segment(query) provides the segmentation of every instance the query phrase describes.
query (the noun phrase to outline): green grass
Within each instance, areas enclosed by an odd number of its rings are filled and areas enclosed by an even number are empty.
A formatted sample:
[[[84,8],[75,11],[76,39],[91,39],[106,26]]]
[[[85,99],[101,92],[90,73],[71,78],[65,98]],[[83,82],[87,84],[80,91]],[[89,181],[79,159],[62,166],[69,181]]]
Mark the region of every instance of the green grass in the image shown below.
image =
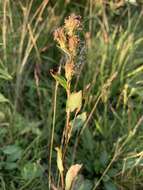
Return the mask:
[[[57,88],[55,81],[51,76],[50,69],[55,69],[62,63],[63,57],[53,40],[53,32],[59,25],[63,24],[64,18],[73,12],[82,16],[84,33],[90,32],[90,36],[87,40],[87,46],[77,62],[80,63],[77,69],[77,73],[71,88],[78,90],[83,89],[84,98],[81,113],[86,112],[87,118],[81,115],[69,144],[66,160],[66,170],[73,164],[78,163],[83,165],[75,185],[74,189],[87,190],[93,189],[114,190],[133,190],[142,189],[143,185],[143,176],[142,172],[143,156],[143,134],[143,52],[143,34],[142,29],[143,25],[142,10],[141,5],[137,6],[131,5],[127,3],[123,7],[114,10],[109,7],[107,13],[99,6],[95,6],[93,1],[70,1],[66,4],[64,0],[52,1],[16,1],[4,0],[0,2],[0,190],[47,190],[49,182],[48,180],[49,158],[52,126],[54,120],[54,127],[52,163],[51,173],[54,184],[57,185],[58,173],[56,162],[56,154],[55,147],[59,146],[66,118],[65,116],[66,96],[64,89],[59,86]],[[55,100],[56,102],[56,109],[54,116]],[[84,35],[82,38],[84,44]]]

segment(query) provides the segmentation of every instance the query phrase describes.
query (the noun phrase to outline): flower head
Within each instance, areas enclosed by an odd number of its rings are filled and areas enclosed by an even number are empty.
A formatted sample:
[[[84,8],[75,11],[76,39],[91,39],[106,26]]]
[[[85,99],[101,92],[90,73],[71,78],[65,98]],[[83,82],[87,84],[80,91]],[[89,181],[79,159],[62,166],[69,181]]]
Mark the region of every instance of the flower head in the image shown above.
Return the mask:
[[[79,29],[81,25],[80,19],[82,18],[79,16],[74,15],[76,14],[71,14],[66,20],[65,18],[64,27],[68,35],[70,36],[74,35],[75,31]]]
[[[65,37],[64,29],[61,27],[57,28],[54,32],[54,41],[55,39],[58,43],[61,49],[66,49],[66,35]]]
[[[78,16],[74,15],[76,14],[71,14],[66,20],[65,18],[64,26],[57,28],[54,33],[54,40],[56,40],[60,47],[68,56],[67,60],[65,64],[65,75],[68,81],[69,79],[69,82],[74,74],[75,66],[75,64],[76,58],[78,50],[79,42],[80,41],[79,38],[76,33],[80,28],[81,24],[80,19],[82,17]]]

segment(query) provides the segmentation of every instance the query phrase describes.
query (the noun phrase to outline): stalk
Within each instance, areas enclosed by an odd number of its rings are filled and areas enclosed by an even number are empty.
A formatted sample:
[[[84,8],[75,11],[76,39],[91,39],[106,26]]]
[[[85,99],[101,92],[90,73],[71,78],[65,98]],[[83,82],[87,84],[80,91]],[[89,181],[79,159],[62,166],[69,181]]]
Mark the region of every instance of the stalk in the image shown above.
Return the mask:
[[[71,113],[74,112],[78,113],[81,107],[82,101],[82,91],[76,92],[72,92],[71,90],[71,86],[74,73],[75,75],[76,59],[78,53],[79,39],[79,38],[76,31],[80,30],[81,23],[80,22],[80,16],[77,16],[73,14],[72,15],[68,17],[65,21],[63,26],[56,29],[54,33],[54,39],[58,44],[60,48],[64,53],[66,58],[66,60],[64,68],[65,76],[60,76],[57,74],[52,73],[52,76],[65,88],[67,97],[66,104],[66,120],[65,125],[62,136],[60,148],[56,147],[57,153],[57,165],[60,173],[58,181],[58,189],[61,182],[61,184],[62,190],[64,189],[65,166],[66,150],[67,152],[68,145],[71,135],[72,127],[70,121],[71,123]]]

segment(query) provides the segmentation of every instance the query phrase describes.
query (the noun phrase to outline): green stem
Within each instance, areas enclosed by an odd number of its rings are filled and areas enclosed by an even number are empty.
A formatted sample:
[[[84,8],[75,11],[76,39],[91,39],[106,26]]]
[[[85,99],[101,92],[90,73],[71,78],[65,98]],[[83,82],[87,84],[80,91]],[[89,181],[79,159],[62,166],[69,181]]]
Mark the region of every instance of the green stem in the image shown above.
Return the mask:
[[[55,129],[56,115],[57,102],[57,98],[58,84],[60,83],[56,82],[54,94],[54,108],[53,115],[52,128],[51,137],[50,148],[49,163],[48,177],[49,185],[49,189],[51,189],[51,166],[52,156],[53,148],[54,134]],[[61,65],[59,68],[59,73],[61,69]]]

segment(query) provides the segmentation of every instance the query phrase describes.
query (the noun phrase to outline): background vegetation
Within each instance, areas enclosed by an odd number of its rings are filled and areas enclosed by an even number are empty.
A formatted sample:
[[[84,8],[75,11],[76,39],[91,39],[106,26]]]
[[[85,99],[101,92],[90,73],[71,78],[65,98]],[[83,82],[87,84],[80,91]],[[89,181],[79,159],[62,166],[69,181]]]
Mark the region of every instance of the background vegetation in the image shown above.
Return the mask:
[[[135,190],[143,188],[143,86],[143,14],[142,3],[133,3],[121,1],[109,1],[105,4],[99,1],[89,0],[83,0],[79,1],[73,0],[36,0],[38,1],[30,0],[1,0],[0,3],[0,190],[48,190],[48,165],[53,117],[55,86],[55,82],[50,73],[50,69],[56,70],[60,64],[63,65],[63,57],[53,40],[53,32],[59,25],[63,24],[64,18],[73,12],[82,16],[84,36],[82,38],[81,48],[77,62],[77,73],[73,84],[72,89],[84,89],[84,101],[79,119],[76,124],[75,130],[68,149],[67,160],[67,168],[74,163],[84,164],[77,179],[74,189],[87,190],[93,189],[114,190]],[[58,90],[55,122],[54,143],[54,147],[59,145],[63,128],[65,124],[65,103],[66,95],[64,90],[59,85]],[[57,180],[56,150],[53,150],[52,165],[52,174],[54,182]]]

